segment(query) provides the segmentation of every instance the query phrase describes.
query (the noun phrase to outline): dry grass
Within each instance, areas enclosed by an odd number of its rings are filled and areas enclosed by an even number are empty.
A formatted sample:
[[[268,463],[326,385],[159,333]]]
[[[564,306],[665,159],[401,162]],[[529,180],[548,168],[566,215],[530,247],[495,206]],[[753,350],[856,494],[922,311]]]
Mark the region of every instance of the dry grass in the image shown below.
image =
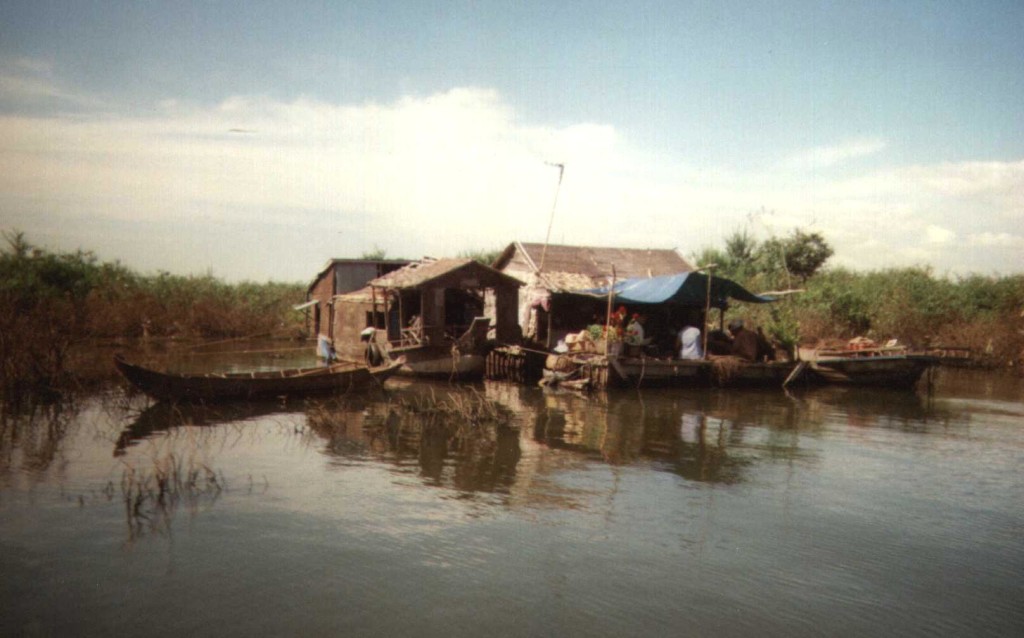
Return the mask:
[[[201,506],[212,504],[228,486],[223,474],[215,471],[205,463],[197,461],[194,448],[182,456],[174,452],[156,453],[149,458],[145,467],[126,462],[121,478],[120,487],[130,537],[135,538],[149,532],[168,533],[176,511],[183,506],[194,512]]]

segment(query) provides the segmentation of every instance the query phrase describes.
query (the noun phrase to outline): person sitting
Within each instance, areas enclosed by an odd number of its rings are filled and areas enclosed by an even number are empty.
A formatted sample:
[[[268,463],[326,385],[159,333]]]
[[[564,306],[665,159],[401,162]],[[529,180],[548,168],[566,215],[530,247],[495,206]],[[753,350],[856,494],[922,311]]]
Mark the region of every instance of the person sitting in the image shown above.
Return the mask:
[[[729,323],[728,327],[733,339],[731,353],[732,355],[751,362],[758,361],[759,357],[759,345],[756,332],[745,329],[743,319],[734,319]]]
[[[688,360],[699,360],[704,358],[704,354],[700,329],[691,325],[685,325],[678,333],[676,341],[676,348],[679,359]]]
[[[717,355],[721,356],[731,354],[732,348],[732,340],[725,332],[716,329],[709,332],[707,342],[707,354],[712,355]]]
[[[634,313],[631,321],[626,329],[625,342],[631,356],[637,356],[643,352],[644,347],[651,343],[651,338],[645,338],[644,329],[644,324],[646,321],[646,316],[640,313]]]
[[[756,333],[758,340],[758,360],[767,361],[776,361],[776,355],[775,348],[767,337],[760,326],[757,329]]]

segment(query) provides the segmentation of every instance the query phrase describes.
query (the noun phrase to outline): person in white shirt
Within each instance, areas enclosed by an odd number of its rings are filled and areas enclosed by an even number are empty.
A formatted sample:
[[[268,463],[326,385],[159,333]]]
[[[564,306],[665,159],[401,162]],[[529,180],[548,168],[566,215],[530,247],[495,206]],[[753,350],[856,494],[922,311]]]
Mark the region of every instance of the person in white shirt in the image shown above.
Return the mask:
[[[697,328],[691,325],[685,325],[678,333],[676,343],[680,359],[687,360],[699,360],[704,358],[704,355],[701,338],[701,331]]]

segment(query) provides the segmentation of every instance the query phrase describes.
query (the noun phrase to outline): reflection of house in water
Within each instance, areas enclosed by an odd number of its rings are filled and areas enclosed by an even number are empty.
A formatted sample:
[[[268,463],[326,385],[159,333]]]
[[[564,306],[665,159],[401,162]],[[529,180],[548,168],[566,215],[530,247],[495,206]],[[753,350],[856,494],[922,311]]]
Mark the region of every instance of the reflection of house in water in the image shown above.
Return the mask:
[[[362,458],[369,456],[403,473],[414,472],[429,486],[455,489],[464,492],[509,493],[516,480],[516,472],[520,457],[519,434],[517,430],[494,423],[483,423],[461,429],[452,415],[428,410],[420,411],[407,406],[421,404],[421,392],[432,397],[423,405],[429,405],[434,396],[429,386],[412,386],[397,391],[391,400],[347,407],[343,404],[311,415],[308,421],[311,431],[324,442],[324,451],[331,456]]]
[[[571,393],[547,394],[546,404],[536,408],[531,438],[549,449],[573,451],[600,458],[612,465],[649,461],[688,480],[707,483],[734,483],[743,481],[744,469],[757,462],[789,461],[801,456],[796,424],[801,417],[801,406],[782,397],[764,395],[768,401],[758,401],[749,393],[714,392],[692,394],[684,401],[668,393],[652,393],[647,400],[609,395],[607,405],[598,407]]]

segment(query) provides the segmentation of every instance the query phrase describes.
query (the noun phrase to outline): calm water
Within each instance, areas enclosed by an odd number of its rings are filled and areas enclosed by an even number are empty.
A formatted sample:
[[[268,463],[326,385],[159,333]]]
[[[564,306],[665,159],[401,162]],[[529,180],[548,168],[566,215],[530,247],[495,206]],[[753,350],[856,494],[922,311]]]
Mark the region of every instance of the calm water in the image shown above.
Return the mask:
[[[1020,380],[976,372],[941,370],[934,395],[826,388],[801,392],[643,391],[588,397],[492,383],[469,388],[398,382],[385,394],[341,401],[225,406],[212,410],[173,410],[126,394],[119,385],[59,408],[46,408],[0,421],[0,635],[414,635],[418,636],[655,635],[736,636],[1024,636],[1024,387]],[[418,433],[392,410],[425,394],[444,395],[486,396],[514,411],[513,427],[492,428],[473,440],[453,441]],[[171,476],[162,505],[155,476]],[[135,489],[146,480],[152,491],[141,501]]]

